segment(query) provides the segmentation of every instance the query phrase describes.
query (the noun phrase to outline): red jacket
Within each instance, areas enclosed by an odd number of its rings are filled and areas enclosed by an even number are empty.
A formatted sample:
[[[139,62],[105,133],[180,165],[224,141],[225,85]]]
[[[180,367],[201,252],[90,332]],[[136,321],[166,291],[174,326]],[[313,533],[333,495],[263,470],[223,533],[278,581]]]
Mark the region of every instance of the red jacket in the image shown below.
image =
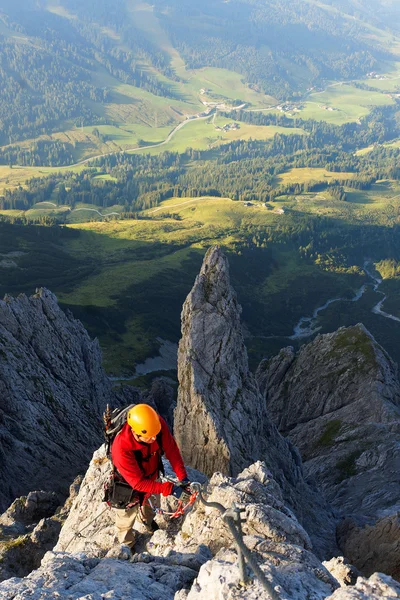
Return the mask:
[[[169,482],[162,483],[155,481],[159,475],[159,465],[160,449],[157,439],[149,445],[136,441],[127,422],[112,443],[112,460],[115,467],[123,478],[135,491],[143,492],[148,496],[152,494],[161,494],[166,497],[172,493],[173,484]],[[162,448],[179,480],[187,479],[187,473],[178,447],[164,419],[160,416]],[[140,451],[144,459],[150,458],[143,461],[141,470],[134,452]]]

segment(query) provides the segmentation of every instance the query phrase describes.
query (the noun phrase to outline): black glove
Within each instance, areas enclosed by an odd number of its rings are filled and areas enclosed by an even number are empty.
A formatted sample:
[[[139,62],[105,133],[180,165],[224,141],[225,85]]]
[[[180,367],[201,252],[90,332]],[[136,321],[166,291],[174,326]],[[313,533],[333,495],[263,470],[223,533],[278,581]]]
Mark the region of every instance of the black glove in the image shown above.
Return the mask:
[[[185,504],[190,500],[191,494],[189,490],[189,488],[184,487],[180,485],[174,485],[172,491],[172,495],[178,499],[182,501],[183,504]]]

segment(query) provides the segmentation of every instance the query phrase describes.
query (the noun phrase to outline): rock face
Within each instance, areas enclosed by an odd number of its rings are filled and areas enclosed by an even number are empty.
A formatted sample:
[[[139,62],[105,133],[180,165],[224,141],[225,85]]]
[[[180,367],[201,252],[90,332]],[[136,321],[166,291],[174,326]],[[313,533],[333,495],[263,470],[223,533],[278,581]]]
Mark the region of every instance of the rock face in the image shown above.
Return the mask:
[[[322,484],[330,500],[346,513],[355,513],[374,516],[379,512],[398,504],[400,483],[400,387],[395,364],[362,325],[341,329],[334,333],[319,336],[312,342],[302,347],[296,356],[292,349],[285,349],[276,357],[261,364],[258,372],[269,412],[283,435],[288,436],[300,451],[308,473],[317,477]]]
[[[61,528],[61,522],[59,518],[52,518],[58,506],[57,495],[51,492],[32,492],[26,497],[18,498],[0,518],[0,581],[16,576],[23,577],[34,569],[38,568],[45,553],[55,545]]]
[[[102,446],[95,454],[62,530],[59,541],[53,552],[47,554],[40,569],[22,581],[11,580],[0,585],[0,599],[10,600],[19,594],[36,594],[42,585],[41,598],[50,598],[55,591],[69,599],[78,598],[90,593],[96,600],[106,593],[115,598],[130,597],[149,600],[157,600],[161,597],[174,598],[175,591],[180,590],[175,599],[214,600],[240,598],[251,600],[266,597],[259,583],[247,568],[248,584],[244,590],[239,585],[240,577],[234,540],[216,508],[205,507],[198,501],[181,525],[159,514],[156,519],[161,528],[150,538],[138,524],[140,534],[136,546],[136,553],[130,562],[124,563],[115,559],[115,531],[110,511],[101,503],[102,486],[111,471]],[[340,585],[312,553],[310,538],[289,508],[285,505],[280,487],[264,463],[258,462],[251,465],[234,479],[217,473],[204,488],[208,501],[218,502],[229,508],[234,503],[243,510],[243,527],[244,539],[268,580],[279,593],[281,600],[305,600],[309,598],[320,600],[330,595]],[[198,473],[189,472],[192,479],[205,479]],[[122,576],[125,582],[123,591],[119,580]],[[141,548],[146,552],[137,552]]]
[[[236,548],[229,530],[217,510],[197,502],[181,524],[162,515],[155,516],[160,528],[151,538],[142,528],[136,547],[141,546],[146,551],[138,552],[129,560],[119,560],[115,532],[109,509],[101,502],[103,485],[111,471],[102,446],[94,455],[62,530],[58,545],[45,555],[39,568],[23,579],[12,578],[0,583],[0,600],[13,600],[19,598],[78,600],[84,598],[99,600],[103,598],[149,600],[258,600],[268,597],[250,569],[246,567],[247,586],[241,586]],[[233,503],[244,512],[243,539],[266,578],[281,600],[374,600],[398,597],[399,585],[389,577],[375,574],[368,580],[359,578],[355,587],[339,588],[339,583],[331,573],[338,573],[341,581],[348,582],[352,569],[337,559],[323,566],[312,552],[310,538],[293,513],[284,503],[282,490],[264,463],[256,462],[232,479],[217,472],[202,488],[207,500],[231,507]],[[191,479],[203,479],[199,473],[190,472]]]
[[[76,555],[48,552],[43,560],[41,567],[23,579],[10,579],[0,585],[0,600],[12,600],[16,598],[36,598],[42,600],[53,600],[57,598],[67,600],[76,600],[85,598],[93,600],[100,600],[104,598],[111,598],[117,600],[132,598],[136,600],[173,600],[176,591],[189,583],[193,578],[193,570],[183,567],[170,566],[165,564],[149,565],[144,563],[135,565],[117,560],[88,558],[83,555]]]
[[[395,564],[399,565],[399,522],[398,518],[400,479],[400,389],[396,365],[361,324],[350,328],[341,328],[335,333],[318,336],[313,342],[302,347],[296,355],[291,348],[284,349],[275,358],[261,363],[257,375],[270,413],[282,434],[288,437],[300,450],[307,473],[320,482],[329,500],[345,514],[355,516],[355,522],[347,521],[340,526],[341,549],[358,568],[368,575],[378,569],[396,576]],[[379,518],[376,528],[371,525]],[[370,546],[371,553],[365,551]]]
[[[386,573],[400,581],[400,511],[391,515],[383,517],[372,523],[364,525],[358,525],[351,519],[346,519],[338,525],[337,537],[340,547],[346,556],[351,557],[351,561],[356,565],[364,575],[369,576],[377,571]]]
[[[264,460],[282,488],[285,500],[295,511],[297,516],[312,536],[320,552],[327,548],[331,538],[331,550],[333,545],[333,520],[320,496],[305,483],[300,459],[294,447],[281,436],[267,413],[264,400],[250,371],[240,323],[241,308],[238,304],[235,293],[230,284],[227,258],[217,246],[207,252],[199,275],[185,302],[182,313],[182,338],[179,345],[178,358],[178,378],[180,383],[175,418],[174,432],[186,463],[210,476],[217,471],[233,476],[255,461]]]
[[[5,297],[0,305],[0,512],[5,510],[15,498],[27,494],[31,489],[52,490],[65,495],[69,485],[80,470],[85,471],[94,448],[99,445],[102,427],[101,414],[112,395],[110,383],[101,366],[101,353],[97,340],[92,341],[81,323],[60,309],[54,295],[46,289],[41,289],[31,298],[22,295],[17,298]]]

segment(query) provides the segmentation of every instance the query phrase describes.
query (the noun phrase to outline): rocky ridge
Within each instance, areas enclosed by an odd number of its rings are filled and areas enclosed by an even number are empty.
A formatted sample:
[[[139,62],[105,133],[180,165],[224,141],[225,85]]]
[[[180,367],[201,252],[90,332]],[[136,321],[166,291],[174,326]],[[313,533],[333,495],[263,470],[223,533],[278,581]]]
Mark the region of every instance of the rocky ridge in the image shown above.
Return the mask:
[[[19,582],[11,580],[0,585],[0,599],[10,589],[14,593],[35,593],[39,581],[44,588],[43,598],[51,597],[55,590],[63,592],[67,578],[69,598],[77,598],[84,587],[93,586],[93,579],[98,579],[108,568],[109,578],[107,591],[118,599],[120,586],[116,580],[123,572],[127,583],[137,582],[140,593],[135,590],[135,598],[157,599],[161,597],[172,598],[177,590],[187,589],[189,599],[234,598],[240,578],[235,547],[229,532],[216,510],[205,507],[199,502],[177,530],[176,523],[163,516],[156,516],[160,529],[150,538],[138,524],[140,535],[136,547],[139,551],[128,564],[121,566],[117,558],[119,552],[111,513],[102,502],[102,487],[110,473],[110,465],[102,447],[95,453],[54,551],[48,554],[38,572]],[[256,462],[233,479],[217,472],[206,485],[208,500],[229,507],[234,503],[243,508],[245,520],[243,527],[246,544],[254,553],[267,577],[279,591],[282,600],[290,600],[295,592],[298,598],[307,598],[312,591],[315,599],[328,597],[339,585],[311,551],[312,544],[307,533],[284,503],[281,490],[264,463]],[[262,597],[262,588],[248,570],[249,582],[248,594],[239,596],[245,598]],[[80,573],[76,587],[72,585],[70,571]],[[198,479],[201,474],[188,470],[192,479]],[[105,593],[100,583],[95,592]],[[167,462],[167,473],[172,473]]]
[[[332,334],[321,335],[295,353],[292,348],[285,348],[275,358],[261,362],[257,375],[269,412],[283,435],[287,436],[300,450],[307,474],[317,479],[328,498],[348,518],[340,524],[338,535],[341,549],[359,569],[368,575],[379,569],[399,577],[400,545],[399,499],[400,481],[400,386],[396,365],[362,324],[353,327],[343,328]]]
[[[326,504],[318,499],[318,490],[306,483],[299,455],[293,445],[280,436],[266,409],[257,384],[249,372],[240,324],[240,310],[229,281],[226,259],[217,247],[207,253],[202,269],[183,311],[183,335],[180,350],[180,394],[174,419],[188,425],[196,452],[191,453],[189,439],[182,440],[185,454],[190,454],[192,464],[203,464],[210,478],[188,468],[191,480],[201,480],[207,500],[218,502],[227,507],[238,506],[246,517],[243,526],[244,540],[264,574],[281,600],[372,600],[400,598],[400,585],[385,574],[375,573],[367,580],[340,556],[322,564],[316,555],[326,554],[330,542],[333,547],[332,518]],[[44,556],[40,566],[26,577],[14,577],[0,583],[0,600],[45,600],[56,597],[67,600],[102,600],[106,598],[148,600],[163,598],[170,600],[267,600],[268,596],[248,567],[246,587],[241,585],[235,544],[219,512],[198,502],[180,525],[160,515],[156,517],[160,528],[151,538],[139,524],[135,555],[129,561],[117,543],[112,516],[103,501],[103,486],[110,474],[110,465],[102,446],[94,455],[77,496],[64,507],[69,513],[56,546]],[[22,501],[16,501],[0,520],[0,536],[13,531],[20,537],[25,537],[31,521],[40,518],[37,538],[29,538],[29,543],[41,543],[42,524],[49,518],[44,515],[53,510],[56,496],[36,491]],[[268,384],[268,364],[258,376],[264,392]],[[202,434],[211,457],[199,456]],[[286,362],[278,360],[275,372],[285,372]],[[162,507],[167,508],[172,500],[163,498]],[[382,539],[387,532],[386,523],[382,523]],[[355,528],[353,542],[357,543],[359,531]],[[286,349],[288,363],[294,353]],[[386,512],[381,519],[394,516]],[[390,536],[389,543],[394,547],[395,541]],[[327,531],[322,533],[325,518]]]
[[[257,375],[269,412],[282,434],[288,437],[300,451],[308,474],[317,477],[330,501],[346,514],[354,513],[375,516],[398,504],[400,484],[400,387],[396,365],[362,324],[343,329],[331,334],[319,335],[315,340],[303,346],[296,355],[292,348],[285,348],[275,358],[261,362]]]
[[[234,476],[257,460],[264,460],[282,489],[285,501],[290,506],[312,537],[317,553],[321,556],[334,551],[334,520],[329,508],[320,494],[306,483],[303,474],[301,460],[295,447],[282,437],[266,411],[265,402],[258,388],[255,378],[249,370],[247,353],[243,337],[240,319],[241,309],[230,283],[228,261],[220,248],[214,247],[207,252],[199,275],[183,306],[182,315],[182,334],[178,354],[178,372],[179,386],[177,406],[174,416],[174,432],[186,463],[208,475],[217,471]]]
[[[247,566],[245,588],[241,585],[236,548],[232,538],[218,511],[198,502],[180,525],[161,515],[156,516],[160,529],[151,537],[138,525],[139,535],[136,546],[137,553],[129,560],[122,560],[109,509],[102,502],[102,487],[111,472],[103,447],[96,451],[62,530],[57,546],[45,555],[40,567],[25,578],[12,578],[0,584],[0,600],[49,600],[56,597],[62,600],[75,600],[86,598],[94,600],[134,598],[138,600],[234,600],[267,600],[268,596]],[[243,510],[245,518],[243,526],[244,540],[268,580],[281,600],[374,600],[399,597],[400,585],[386,575],[374,574],[369,581],[359,576],[356,586],[348,586],[354,579],[354,569],[336,558],[323,565],[312,552],[310,538],[293,513],[284,503],[282,491],[264,462],[256,462],[233,478],[217,473],[204,486],[208,501],[218,502],[229,508],[233,503]],[[199,473],[189,472],[192,479],[199,477]]]
[[[59,308],[55,295],[43,288],[30,298],[24,295],[14,298],[7,296],[0,303],[0,395],[2,399],[0,409],[0,510],[5,510],[13,500],[35,489],[53,491],[65,495],[71,482],[79,471],[85,471],[91,455],[101,440],[101,414],[112,395],[110,383],[101,366],[101,353],[97,340],[92,341],[81,323],[73,318],[70,312],[64,312]]]

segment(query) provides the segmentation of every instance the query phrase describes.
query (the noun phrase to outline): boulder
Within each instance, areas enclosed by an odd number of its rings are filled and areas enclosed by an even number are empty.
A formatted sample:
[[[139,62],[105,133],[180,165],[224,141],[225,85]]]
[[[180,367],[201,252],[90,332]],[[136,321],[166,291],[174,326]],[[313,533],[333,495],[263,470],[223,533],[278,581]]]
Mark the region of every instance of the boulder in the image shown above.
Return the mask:
[[[400,584],[389,576],[379,573],[374,573],[368,580],[362,577],[359,577],[355,586],[348,587],[337,590],[325,600],[384,600],[382,599],[395,600],[400,598]]]

